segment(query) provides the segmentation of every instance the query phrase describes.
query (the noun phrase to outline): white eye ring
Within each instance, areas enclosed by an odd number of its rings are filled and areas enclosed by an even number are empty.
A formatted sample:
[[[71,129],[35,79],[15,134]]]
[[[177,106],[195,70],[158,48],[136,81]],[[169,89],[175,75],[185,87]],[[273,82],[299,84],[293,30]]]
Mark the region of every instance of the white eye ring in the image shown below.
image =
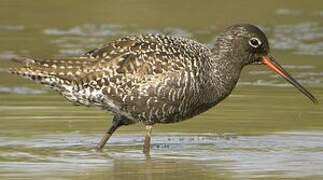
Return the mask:
[[[258,48],[262,43],[258,38],[254,37],[252,37],[249,41],[249,45],[254,48]]]

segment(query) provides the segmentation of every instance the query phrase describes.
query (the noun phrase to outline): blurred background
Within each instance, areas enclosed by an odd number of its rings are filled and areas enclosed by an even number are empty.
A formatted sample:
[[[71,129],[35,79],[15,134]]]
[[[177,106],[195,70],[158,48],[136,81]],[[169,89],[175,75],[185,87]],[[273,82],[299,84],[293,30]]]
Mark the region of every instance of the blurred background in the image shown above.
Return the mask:
[[[143,128],[140,124],[121,128],[116,132],[103,153],[96,153],[93,148],[110,124],[112,117],[110,113],[91,108],[73,106],[54,92],[41,86],[7,73],[8,68],[15,66],[11,59],[17,56],[27,56],[41,58],[74,57],[124,35],[144,33],[158,33],[169,34],[193,39],[211,46],[217,34],[230,25],[240,23],[250,23],[258,26],[265,31],[269,39],[272,53],[276,58],[295,78],[315,95],[319,100],[323,98],[323,1],[315,0],[256,1],[212,0],[160,0],[156,1],[142,0],[94,0],[90,1],[80,0],[57,1],[53,0],[0,0],[0,178],[19,178],[82,179],[204,179],[283,178],[316,179],[323,178],[323,104],[314,105],[305,97],[281,78],[274,74],[265,67],[258,66],[244,68],[238,85],[231,96],[211,110],[187,121],[181,123],[155,126],[153,130],[153,148],[151,158],[142,155]]]

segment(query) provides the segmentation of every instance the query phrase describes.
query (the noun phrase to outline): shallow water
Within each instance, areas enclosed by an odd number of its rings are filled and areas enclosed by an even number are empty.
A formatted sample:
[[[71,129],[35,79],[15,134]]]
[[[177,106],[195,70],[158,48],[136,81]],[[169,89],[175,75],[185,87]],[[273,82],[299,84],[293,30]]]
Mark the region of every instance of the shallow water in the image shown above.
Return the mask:
[[[321,133],[314,133],[294,132],[296,133],[259,136],[241,136],[209,134],[189,135],[161,135],[155,136],[151,156],[146,156],[141,153],[143,140],[142,136],[130,136],[126,135],[113,138],[108,147],[103,153],[94,152],[93,147],[100,136],[89,135],[85,136],[77,133],[54,135],[38,136],[30,138],[1,138],[0,148],[1,152],[0,157],[1,161],[0,166],[2,175],[8,177],[49,177],[66,178],[77,174],[83,178],[97,177],[97,173],[103,176],[108,175],[112,178],[140,179],[144,177],[149,179],[171,175],[171,179],[185,178],[196,179],[203,177],[203,179],[212,179],[216,177],[229,178],[253,178],[262,177],[273,178],[282,176],[291,178],[300,177],[323,176],[321,169],[323,165],[323,139]],[[177,168],[185,173],[177,172]]]
[[[145,0],[135,1],[105,1],[93,0],[90,5],[86,0],[57,2],[53,0],[39,1],[27,1],[13,0],[0,2],[0,172],[0,179],[28,178],[33,179],[185,179],[279,179],[283,178],[300,179],[323,179],[323,106],[312,104],[285,81],[263,67],[258,66],[245,68],[237,87],[230,97],[213,109],[190,120],[178,124],[158,125],[153,129],[153,143],[152,152],[149,157],[141,154],[143,128],[141,124],[121,128],[117,131],[106,148],[101,154],[92,149],[112,120],[111,114],[91,108],[72,106],[61,97],[48,89],[8,74],[6,69],[13,66],[11,59],[17,56],[53,57],[76,56],[115,38],[128,34],[149,33],[164,33],[190,38],[211,45],[217,35],[225,26],[236,23],[251,23],[259,25],[267,34],[271,44],[273,54],[284,67],[319,99],[323,99],[323,3],[319,1],[299,1],[293,0],[262,2],[260,8],[254,5],[255,1],[189,1],[179,0],[149,1]]]

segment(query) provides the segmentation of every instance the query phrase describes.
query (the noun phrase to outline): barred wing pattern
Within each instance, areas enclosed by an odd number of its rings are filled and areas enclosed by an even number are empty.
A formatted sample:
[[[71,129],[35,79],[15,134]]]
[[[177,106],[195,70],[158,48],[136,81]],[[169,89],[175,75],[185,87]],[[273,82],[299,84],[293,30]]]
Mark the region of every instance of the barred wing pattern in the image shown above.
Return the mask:
[[[115,113],[123,115],[130,119],[147,123],[160,122],[167,123],[168,121],[181,120],[188,114],[191,105],[196,105],[198,100],[194,98],[194,94],[198,94],[200,90],[198,79],[201,70],[198,68],[202,62],[199,55],[209,51],[206,47],[196,42],[180,38],[157,35],[142,35],[122,38],[91,51],[85,54],[82,58],[97,60],[96,64],[88,67],[86,76],[79,77],[73,81],[76,85],[73,91],[78,102],[85,105],[96,104]]]

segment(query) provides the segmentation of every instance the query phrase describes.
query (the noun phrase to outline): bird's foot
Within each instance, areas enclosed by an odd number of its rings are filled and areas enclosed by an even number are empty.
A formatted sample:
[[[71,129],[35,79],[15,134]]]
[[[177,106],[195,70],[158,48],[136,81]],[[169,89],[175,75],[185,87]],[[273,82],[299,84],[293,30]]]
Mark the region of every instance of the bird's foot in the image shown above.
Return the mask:
[[[151,139],[152,127],[151,125],[147,125],[146,127],[145,125],[145,135],[143,148],[143,152],[144,154],[148,154],[150,153],[151,145]]]
[[[103,147],[100,147],[99,143],[95,148],[95,151],[100,153],[103,152]]]

